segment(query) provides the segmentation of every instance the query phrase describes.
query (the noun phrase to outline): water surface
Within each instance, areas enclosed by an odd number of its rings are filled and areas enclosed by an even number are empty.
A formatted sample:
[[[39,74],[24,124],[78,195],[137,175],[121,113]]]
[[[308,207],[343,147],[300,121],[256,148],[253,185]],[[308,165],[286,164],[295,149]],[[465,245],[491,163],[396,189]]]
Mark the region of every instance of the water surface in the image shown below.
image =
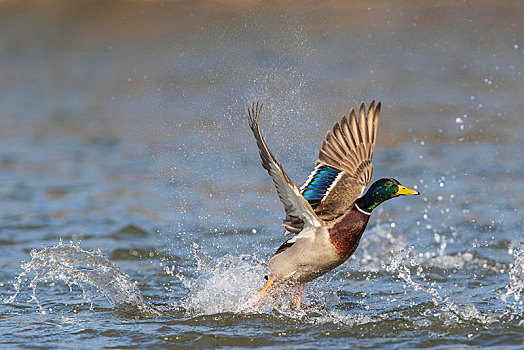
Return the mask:
[[[70,286],[59,279],[41,280],[33,292],[34,271],[22,277],[19,295],[12,302],[0,303],[0,345],[12,347],[41,348],[142,347],[386,347],[390,348],[475,346],[519,348],[524,340],[522,311],[524,218],[523,145],[524,7],[516,2],[328,2],[268,4],[256,2],[78,3],[61,2],[24,4],[7,1],[0,8],[0,293],[3,300],[13,296],[22,261],[31,261],[30,250],[72,241],[89,251],[99,250],[136,283],[145,300],[163,314],[134,316],[115,308],[92,284]],[[264,102],[262,129],[272,150],[297,185],[306,180],[325,132],[351,107],[374,98],[383,102],[376,152],[374,179],[390,176],[423,193],[420,197],[395,199],[380,206],[373,215],[359,249],[347,263],[309,285],[305,297],[308,312],[298,312],[284,306],[248,313],[238,311],[238,304],[262,286],[266,262],[283,240],[280,223],[284,213],[268,174],[260,166],[256,147],[246,123],[245,109],[254,99]]]

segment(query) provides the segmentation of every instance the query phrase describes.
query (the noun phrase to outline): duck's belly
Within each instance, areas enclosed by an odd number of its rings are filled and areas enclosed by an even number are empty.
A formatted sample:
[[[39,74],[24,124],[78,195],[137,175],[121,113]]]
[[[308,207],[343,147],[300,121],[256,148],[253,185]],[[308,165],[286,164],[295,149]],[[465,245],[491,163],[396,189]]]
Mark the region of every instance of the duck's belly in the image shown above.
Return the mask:
[[[348,257],[341,258],[330,243],[327,231],[323,230],[320,234],[303,235],[303,237],[297,237],[296,242],[290,247],[284,251],[273,256],[269,262],[268,275],[276,282],[293,282],[303,283],[308,282],[324,274],[344,262]]]

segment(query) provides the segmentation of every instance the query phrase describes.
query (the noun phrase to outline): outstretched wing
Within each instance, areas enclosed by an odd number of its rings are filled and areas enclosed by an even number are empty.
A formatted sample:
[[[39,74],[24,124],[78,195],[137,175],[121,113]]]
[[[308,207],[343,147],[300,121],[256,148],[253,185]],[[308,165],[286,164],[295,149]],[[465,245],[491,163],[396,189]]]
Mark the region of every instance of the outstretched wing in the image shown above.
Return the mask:
[[[286,218],[283,222],[283,224],[289,232],[298,233],[306,226],[319,227],[320,223],[315,213],[310,205],[304,198],[297,187],[289,178],[281,166],[277,161],[267,146],[260,131],[259,124],[259,120],[262,104],[254,103],[253,101],[252,107],[248,109],[248,114],[250,125],[256,140],[262,162],[262,166],[266,169],[273,179],[277,192],[281,201],[284,205],[286,213]]]
[[[301,192],[320,218],[324,220],[331,220],[341,215],[361,196],[363,191],[370,181],[372,174],[373,166],[371,162],[375,145],[376,135],[381,104],[379,102],[376,108],[373,100],[367,111],[364,103],[361,104],[358,118],[353,108],[350,112],[349,119],[344,115],[340,123],[335,123],[333,130],[327,132],[325,141],[323,141],[315,168],[305,183],[301,188]]]

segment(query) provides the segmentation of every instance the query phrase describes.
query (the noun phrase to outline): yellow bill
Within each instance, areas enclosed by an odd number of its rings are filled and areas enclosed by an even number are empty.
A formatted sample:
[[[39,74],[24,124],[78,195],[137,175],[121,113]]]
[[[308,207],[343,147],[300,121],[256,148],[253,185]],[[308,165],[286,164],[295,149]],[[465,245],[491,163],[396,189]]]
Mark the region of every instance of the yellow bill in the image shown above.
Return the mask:
[[[399,190],[395,193],[398,195],[419,195],[419,192],[405,187],[401,185],[399,185]]]

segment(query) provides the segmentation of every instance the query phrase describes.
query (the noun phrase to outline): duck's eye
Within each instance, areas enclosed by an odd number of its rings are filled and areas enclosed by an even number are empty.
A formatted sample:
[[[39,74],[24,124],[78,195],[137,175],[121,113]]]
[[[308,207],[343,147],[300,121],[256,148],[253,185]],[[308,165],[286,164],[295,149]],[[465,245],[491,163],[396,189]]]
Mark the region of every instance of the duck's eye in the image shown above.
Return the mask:
[[[389,187],[390,186],[392,186],[392,182],[390,181],[388,181],[384,184]]]

